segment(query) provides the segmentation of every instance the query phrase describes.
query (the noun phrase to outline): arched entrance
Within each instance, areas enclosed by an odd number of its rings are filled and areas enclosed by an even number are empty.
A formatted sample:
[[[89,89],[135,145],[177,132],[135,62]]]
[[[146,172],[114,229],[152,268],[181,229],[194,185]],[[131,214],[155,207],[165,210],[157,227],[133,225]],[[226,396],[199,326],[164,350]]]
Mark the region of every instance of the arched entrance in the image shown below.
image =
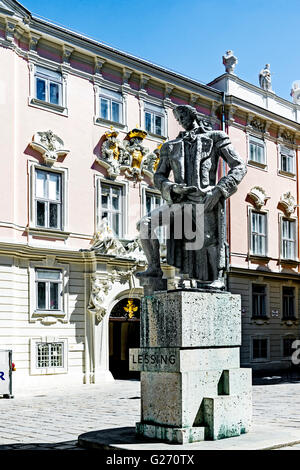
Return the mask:
[[[109,320],[109,369],[115,379],[139,378],[139,372],[129,372],[129,348],[138,348],[140,345],[140,299],[127,297],[119,301],[112,309]]]

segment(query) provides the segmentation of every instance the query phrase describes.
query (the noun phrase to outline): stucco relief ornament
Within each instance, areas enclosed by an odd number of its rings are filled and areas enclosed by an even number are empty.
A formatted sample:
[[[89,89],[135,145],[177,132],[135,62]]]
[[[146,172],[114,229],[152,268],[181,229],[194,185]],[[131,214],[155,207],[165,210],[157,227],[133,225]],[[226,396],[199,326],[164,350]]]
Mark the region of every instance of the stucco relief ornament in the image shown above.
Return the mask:
[[[50,130],[45,132],[38,132],[33,136],[33,140],[30,144],[31,147],[39,152],[42,156],[46,164],[53,165],[57,161],[58,157],[67,155],[70,152],[64,148],[64,144],[63,140],[53,133],[54,132]]]
[[[125,153],[123,159],[123,164],[130,166],[125,171],[125,175],[129,178],[134,178],[140,180],[142,179],[142,169],[144,160],[146,156],[149,152],[149,149],[143,145],[143,141],[147,135],[147,132],[137,128],[135,128],[127,133],[127,140],[124,141],[124,145]]]
[[[252,203],[257,210],[261,210],[262,208],[270,198],[266,194],[265,190],[258,186],[254,186],[250,191],[247,196],[247,200]]]
[[[91,292],[89,302],[87,309],[90,314],[95,315],[96,319],[100,322],[102,321],[107,312],[108,306],[106,303],[107,301],[107,296],[109,291],[112,287],[113,283],[112,284],[113,278],[104,279],[100,279],[95,276],[92,276],[91,281]]]
[[[99,227],[99,229],[94,235],[91,249],[87,251],[94,251],[101,254],[111,255],[118,256],[122,255],[126,255],[126,251],[124,247],[121,242],[117,239],[108,224],[107,218],[103,218]]]
[[[121,167],[121,163],[123,159],[124,152],[124,148],[122,144],[118,138],[119,132],[111,127],[111,130],[105,133],[105,139],[102,145],[101,153],[101,157],[97,159],[98,163],[102,166],[106,168],[108,173],[110,177],[115,178],[120,174]]]
[[[290,217],[294,212],[297,206],[296,201],[294,197],[291,193],[292,192],[288,192],[282,195],[279,202],[279,208],[284,211],[287,216]]]
[[[223,57],[223,65],[225,66],[226,72],[226,73],[233,74],[234,74],[234,70],[239,61],[237,59],[234,55],[233,51],[230,50],[229,49]]]
[[[143,161],[142,172],[153,180],[154,173],[156,172],[160,159],[160,150],[163,144],[161,144],[152,152],[151,152],[147,155]]]

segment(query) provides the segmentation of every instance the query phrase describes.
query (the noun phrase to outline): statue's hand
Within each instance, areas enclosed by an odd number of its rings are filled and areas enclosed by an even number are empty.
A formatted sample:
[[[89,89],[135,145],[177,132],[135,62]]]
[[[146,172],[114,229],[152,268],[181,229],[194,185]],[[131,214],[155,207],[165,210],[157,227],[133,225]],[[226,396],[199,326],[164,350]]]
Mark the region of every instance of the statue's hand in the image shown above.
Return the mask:
[[[174,184],[172,187],[172,191],[177,194],[183,196],[187,195],[194,192],[198,191],[198,188],[194,186],[188,186],[184,184]]]
[[[207,211],[211,211],[216,205],[219,201],[222,195],[222,193],[218,187],[215,187],[211,192],[207,193],[204,204],[204,210]]]

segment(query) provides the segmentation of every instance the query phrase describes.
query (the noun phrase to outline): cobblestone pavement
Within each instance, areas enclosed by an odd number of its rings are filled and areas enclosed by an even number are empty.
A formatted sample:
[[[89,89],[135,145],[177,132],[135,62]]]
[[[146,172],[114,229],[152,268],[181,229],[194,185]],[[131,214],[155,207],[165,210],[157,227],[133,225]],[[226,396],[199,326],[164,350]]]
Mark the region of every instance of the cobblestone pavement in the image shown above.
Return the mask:
[[[16,449],[37,450],[53,449],[58,450],[84,450],[76,446],[78,435],[91,431],[120,427],[134,426],[140,415],[140,385],[138,381],[116,381],[111,384],[82,386],[73,386],[67,389],[43,392],[34,392],[30,397],[28,394],[18,395],[12,400],[0,399],[0,450]],[[286,429],[291,428],[296,428],[300,430],[300,381],[293,383],[285,383],[269,385],[257,385],[253,387],[253,400],[254,404],[253,419],[256,424],[279,425]],[[285,448],[285,450],[300,450],[300,444]]]

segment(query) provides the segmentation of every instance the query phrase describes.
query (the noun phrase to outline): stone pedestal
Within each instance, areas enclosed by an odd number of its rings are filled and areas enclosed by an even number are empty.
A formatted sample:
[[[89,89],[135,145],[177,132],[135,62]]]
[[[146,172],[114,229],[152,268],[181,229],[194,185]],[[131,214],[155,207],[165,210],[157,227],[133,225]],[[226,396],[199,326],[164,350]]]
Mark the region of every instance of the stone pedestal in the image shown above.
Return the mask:
[[[141,371],[141,422],[137,423],[136,430],[139,435],[182,444],[208,439],[213,440],[236,436],[248,431],[251,423],[252,409],[251,384],[251,369],[241,369],[239,356],[241,341],[241,315],[240,296],[229,293],[215,293],[186,290],[159,292],[143,298],[141,313],[141,349],[130,349],[130,371]]]

